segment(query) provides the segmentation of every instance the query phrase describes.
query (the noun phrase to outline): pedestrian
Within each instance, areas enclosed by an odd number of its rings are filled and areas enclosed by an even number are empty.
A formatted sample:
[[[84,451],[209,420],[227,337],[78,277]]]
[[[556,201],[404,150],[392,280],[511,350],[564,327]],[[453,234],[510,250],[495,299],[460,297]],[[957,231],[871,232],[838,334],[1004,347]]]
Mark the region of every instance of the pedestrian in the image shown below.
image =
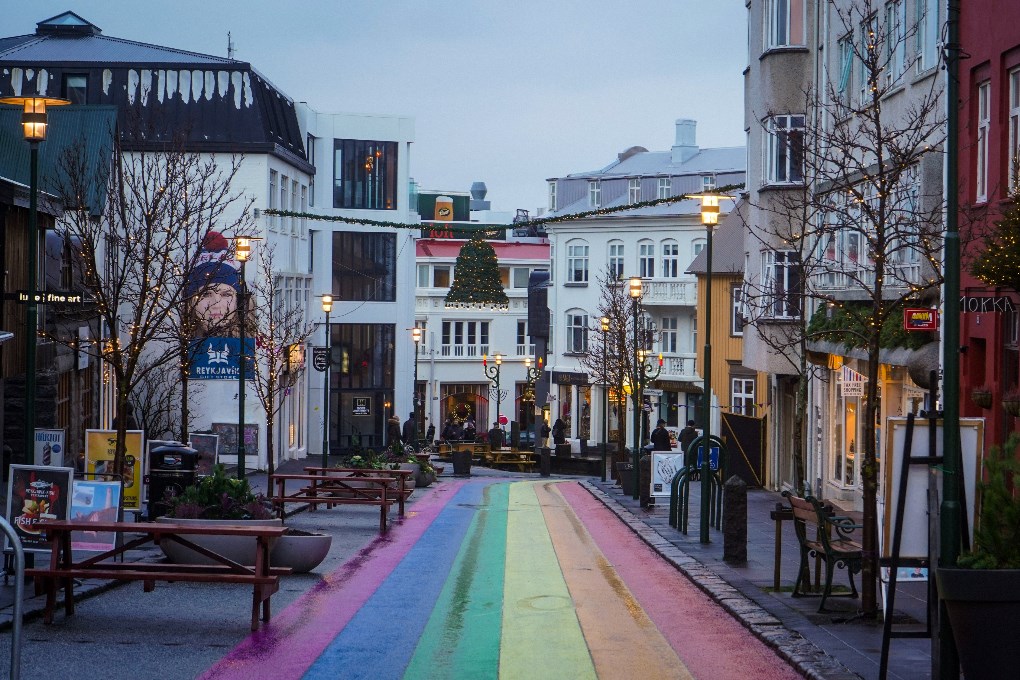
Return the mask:
[[[548,447],[551,429],[548,422],[543,422],[540,432],[541,446]]]
[[[695,427],[695,420],[688,420],[686,427],[682,429],[679,435],[679,439],[680,447],[683,452],[686,452],[689,446],[697,436],[697,431]]]
[[[426,445],[431,445],[434,441],[436,429],[433,423],[430,422],[427,429],[426,434]]]
[[[476,425],[473,418],[469,417],[465,422],[462,439],[469,441],[474,441],[476,437]]]
[[[401,441],[401,430],[399,418],[393,414],[387,421],[387,445],[391,447],[393,446]]]
[[[414,420],[415,416],[414,412],[411,412],[407,421],[404,422],[402,428],[401,437],[404,444],[413,444],[417,438],[417,428]]]
[[[650,435],[650,440],[652,444],[652,450],[657,451],[670,451],[672,448],[670,435],[665,426],[665,420],[659,419],[655,428]]]
[[[492,450],[496,450],[502,448],[504,443],[503,436],[503,432],[499,425],[498,421],[494,421],[493,426],[488,432],[488,438],[491,451]]]
[[[566,426],[562,419],[557,418],[552,427],[552,433],[554,444],[564,444],[565,440]]]

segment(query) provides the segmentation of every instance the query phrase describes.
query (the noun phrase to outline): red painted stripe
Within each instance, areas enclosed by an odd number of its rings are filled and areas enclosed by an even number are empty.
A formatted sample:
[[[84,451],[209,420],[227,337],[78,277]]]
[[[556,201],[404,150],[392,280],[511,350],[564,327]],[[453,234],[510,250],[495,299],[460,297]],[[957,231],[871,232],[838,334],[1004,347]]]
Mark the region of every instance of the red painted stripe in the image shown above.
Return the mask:
[[[410,507],[415,515],[392,527],[387,534],[376,539],[254,633],[200,677],[204,680],[255,680],[261,678],[281,680],[299,679],[411,549],[449,501],[467,480],[444,481]]]
[[[641,606],[695,677],[717,680],[795,680],[801,677],[787,663],[643,542],[622,522],[576,483],[565,483],[556,487],[584,524],[590,534]]]

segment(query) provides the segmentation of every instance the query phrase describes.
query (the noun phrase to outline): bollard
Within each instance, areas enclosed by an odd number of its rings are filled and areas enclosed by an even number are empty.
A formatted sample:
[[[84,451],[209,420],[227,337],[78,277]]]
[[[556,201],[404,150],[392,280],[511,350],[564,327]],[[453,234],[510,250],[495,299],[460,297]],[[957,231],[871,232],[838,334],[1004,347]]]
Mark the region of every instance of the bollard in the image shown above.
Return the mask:
[[[550,477],[551,471],[551,449],[547,447],[540,447],[540,477]]]
[[[651,498],[651,455],[646,453],[639,460],[639,475],[638,475],[640,507],[647,508],[654,503]]]
[[[723,535],[723,560],[729,564],[745,564],[747,560],[747,485],[739,476],[734,475],[724,484],[723,495],[722,531]]]

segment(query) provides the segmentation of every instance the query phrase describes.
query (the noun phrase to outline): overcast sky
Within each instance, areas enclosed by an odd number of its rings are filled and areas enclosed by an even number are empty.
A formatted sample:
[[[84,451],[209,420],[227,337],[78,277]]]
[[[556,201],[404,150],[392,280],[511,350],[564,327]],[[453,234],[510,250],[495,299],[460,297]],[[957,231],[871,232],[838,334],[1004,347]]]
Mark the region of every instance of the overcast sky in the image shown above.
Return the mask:
[[[467,191],[474,180],[486,181],[494,210],[535,209],[546,204],[546,178],[603,167],[631,145],[666,151],[674,141],[674,120],[681,117],[697,119],[700,146],[738,146],[744,143],[742,115],[742,71],[746,64],[746,10],[741,0],[319,0],[76,0],[2,1],[0,36],[33,33],[37,22],[70,9],[100,27],[105,35],[226,57],[228,30],[235,44],[235,58],[249,62],[289,96],[322,111],[410,115],[416,120],[411,173],[424,189]]]

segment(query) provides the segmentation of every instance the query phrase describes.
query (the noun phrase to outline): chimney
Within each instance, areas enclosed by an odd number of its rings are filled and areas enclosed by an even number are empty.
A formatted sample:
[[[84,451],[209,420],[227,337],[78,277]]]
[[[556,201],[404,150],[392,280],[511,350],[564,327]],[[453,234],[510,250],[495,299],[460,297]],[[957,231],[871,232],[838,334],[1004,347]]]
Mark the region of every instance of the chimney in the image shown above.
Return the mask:
[[[470,191],[471,197],[469,206],[469,210],[474,211],[485,211],[491,209],[491,202],[485,200],[487,192],[487,187],[485,183],[481,181],[477,181],[472,183]]]
[[[699,152],[699,148],[696,143],[696,128],[697,124],[695,120],[687,119],[677,119],[675,124],[676,126],[676,140],[672,150],[672,163],[677,164],[682,164],[694,156]]]

